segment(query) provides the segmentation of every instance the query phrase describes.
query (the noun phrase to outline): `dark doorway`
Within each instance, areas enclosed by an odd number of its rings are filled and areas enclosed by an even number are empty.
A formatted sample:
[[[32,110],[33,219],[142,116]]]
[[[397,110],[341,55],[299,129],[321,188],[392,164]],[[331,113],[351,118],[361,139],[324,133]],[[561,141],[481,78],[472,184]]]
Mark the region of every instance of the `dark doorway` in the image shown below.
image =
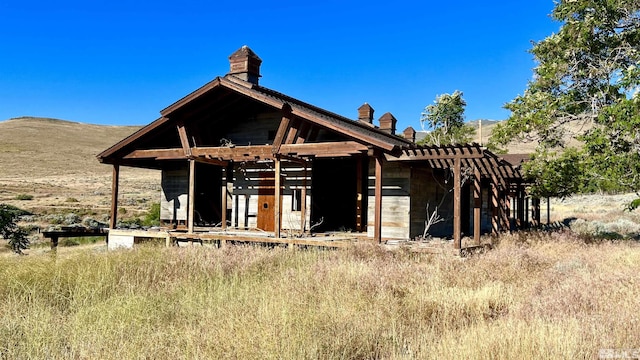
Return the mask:
[[[357,161],[353,159],[316,159],[313,163],[312,181],[311,218],[311,225],[322,224],[314,228],[315,232],[334,231],[352,231],[356,230],[357,204]]]
[[[222,195],[222,168],[218,166],[201,163],[196,163],[195,176],[195,208],[194,221],[197,226],[213,226],[219,224],[222,219],[221,212],[222,204],[221,199]]]

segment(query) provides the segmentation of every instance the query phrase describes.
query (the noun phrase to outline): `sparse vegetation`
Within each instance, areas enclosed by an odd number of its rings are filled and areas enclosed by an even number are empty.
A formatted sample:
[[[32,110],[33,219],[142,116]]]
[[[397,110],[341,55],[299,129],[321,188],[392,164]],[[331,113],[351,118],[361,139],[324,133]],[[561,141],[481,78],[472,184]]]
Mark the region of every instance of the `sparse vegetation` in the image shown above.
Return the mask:
[[[463,359],[594,358],[601,348],[635,348],[640,341],[640,335],[634,328],[640,320],[637,309],[640,304],[640,274],[635,266],[640,260],[636,242],[609,242],[587,245],[567,232],[521,234],[503,238],[492,252],[464,260],[443,255],[420,255],[403,251],[387,252],[375,246],[362,246],[344,251],[295,251],[231,246],[223,249],[140,247],[132,251],[110,252],[79,252],[55,260],[47,256],[22,258],[0,257],[0,344],[0,358],[335,358],[354,359],[377,358]]]
[[[144,226],[158,226],[160,223],[160,203],[152,203],[150,206],[148,211],[144,218],[143,223]]]
[[[18,219],[21,216],[29,213],[25,211],[10,205],[0,204],[0,237],[8,241],[7,242],[12,251],[18,254],[22,254],[24,250],[28,249],[30,241],[29,240],[27,231],[17,225]]]
[[[33,195],[25,194],[18,194],[17,196],[16,194],[15,200],[19,200],[23,201],[24,200],[28,201],[29,200],[33,200],[34,196]]]

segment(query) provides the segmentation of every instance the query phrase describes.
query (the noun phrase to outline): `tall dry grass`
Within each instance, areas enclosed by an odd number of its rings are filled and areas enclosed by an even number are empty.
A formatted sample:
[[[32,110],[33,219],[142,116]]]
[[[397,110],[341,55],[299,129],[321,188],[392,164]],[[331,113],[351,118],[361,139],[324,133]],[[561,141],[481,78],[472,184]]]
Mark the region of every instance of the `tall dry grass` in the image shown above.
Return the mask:
[[[635,242],[606,242],[587,244],[565,233],[546,234],[531,233],[502,238],[493,251],[466,259],[438,255],[414,254],[403,250],[388,252],[373,246],[362,246],[343,251],[297,251],[233,246],[224,249],[140,247],[134,250],[105,253],[88,251],[65,257],[33,256],[0,258],[0,358],[226,358],[241,359],[302,358],[345,359],[520,359],[595,358],[601,348],[627,349],[640,347],[638,328],[640,250]]]

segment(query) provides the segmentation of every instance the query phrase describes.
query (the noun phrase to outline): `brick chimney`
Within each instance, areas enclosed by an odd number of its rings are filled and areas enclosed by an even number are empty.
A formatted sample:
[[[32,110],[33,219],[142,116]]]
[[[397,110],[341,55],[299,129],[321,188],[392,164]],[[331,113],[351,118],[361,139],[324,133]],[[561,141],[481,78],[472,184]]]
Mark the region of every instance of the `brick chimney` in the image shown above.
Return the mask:
[[[262,60],[248,47],[245,45],[229,56],[230,66],[230,72],[226,75],[232,75],[243,80],[251,83],[257,86],[260,76],[260,67]]]
[[[391,134],[395,134],[397,120],[390,112],[386,112],[379,120],[380,126],[380,130]]]
[[[415,139],[416,131],[410,126],[403,131],[403,137],[407,140],[411,141],[411,142],[415,143]]]
[[[372,125],[373,125],[373,118],[374,110],[369,104],[365,102],[363,105],[358,108],[358,121]]]

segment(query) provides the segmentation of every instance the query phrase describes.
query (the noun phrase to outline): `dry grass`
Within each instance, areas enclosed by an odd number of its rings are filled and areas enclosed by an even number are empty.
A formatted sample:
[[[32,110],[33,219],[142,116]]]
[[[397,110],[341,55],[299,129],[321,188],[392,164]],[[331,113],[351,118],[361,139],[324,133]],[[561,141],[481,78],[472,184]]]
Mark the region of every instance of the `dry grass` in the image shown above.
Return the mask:
[[[474,359],[593,358],[601,348],[636,348],[640,342],[637,308],[640,304],[639,246],[634,242],[586,244],[567,233],[534,234],[504,237],[493,251],[465,260],[453,257],[392,252],[366,246],[344,251],[295,251],[231,246],[221,250],[206,248],[162,248],[142,247],[132,251],[104,253],[103,248],[54,256],[0,257],[0,358],[309,358]]]

